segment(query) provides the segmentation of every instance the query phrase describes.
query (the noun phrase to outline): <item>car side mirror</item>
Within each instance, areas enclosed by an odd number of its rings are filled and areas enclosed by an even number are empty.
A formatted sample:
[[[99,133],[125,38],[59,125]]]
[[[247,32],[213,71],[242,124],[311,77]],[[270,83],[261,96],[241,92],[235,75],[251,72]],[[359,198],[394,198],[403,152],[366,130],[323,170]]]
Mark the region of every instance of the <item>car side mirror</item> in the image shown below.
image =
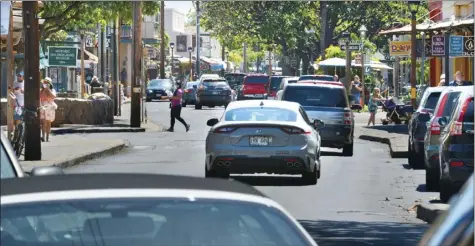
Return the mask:
[[[213,119],[209,119],[207,122],[207,125],[211,127],[217,124],[219,121],[217,118],[211,118]]]
[[[325,125],[326,124],[322,121],[317,119],[315,119],[313,123],[313,127],[318,130],[322,129]]]
[[[29,176],[39,176],[56,175],[61,175],[65,173],[59,167],[53,166],[47,166],[45,167],[37,167],[33,168],[29,174],[31,175]]]
[[[446,126],[448,122],[447,123],[447,118],[445,117],[440,117],[438,120],[439,125],[444,127]]]

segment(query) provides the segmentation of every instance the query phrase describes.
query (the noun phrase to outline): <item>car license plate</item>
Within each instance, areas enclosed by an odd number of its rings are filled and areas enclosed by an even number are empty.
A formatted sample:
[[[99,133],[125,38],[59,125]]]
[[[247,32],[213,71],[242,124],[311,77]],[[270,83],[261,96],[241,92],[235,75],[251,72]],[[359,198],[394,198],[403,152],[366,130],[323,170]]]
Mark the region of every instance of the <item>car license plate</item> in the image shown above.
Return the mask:
[[[156,94],[157,97],[161,97],[162,95],[159,93]]]
[[[271,138],[266,136],[251,136],[250,139],[250,145],[253,146],[268,146]]]
[[[219,93],[219,91],[213,91],[212,94],[214,95],[218,95]]]
[[[257,98],[261,98],[264,96],[261,94],[255,94],[254,96]]]

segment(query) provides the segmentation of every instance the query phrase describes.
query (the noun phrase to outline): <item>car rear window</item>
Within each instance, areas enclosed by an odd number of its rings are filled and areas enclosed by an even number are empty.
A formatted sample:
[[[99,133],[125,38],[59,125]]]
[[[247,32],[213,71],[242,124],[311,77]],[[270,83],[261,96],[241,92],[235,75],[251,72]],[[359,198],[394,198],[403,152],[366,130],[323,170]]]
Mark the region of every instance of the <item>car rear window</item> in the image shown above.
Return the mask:
[[[469,122],[473,123],[474,121],[474,102],[472,97],[472,101],[468,104],[467,110],[466,108],[465,113],[463,120],[463,122]]]
[[[283,100],[288,101],[296,102],[303,106],[312,106],[333,107],[344,108],[348,107],[345,93],[344,89],[335,87],[305,86],[287,86],[283,96]]]
[[[330,81],[334,81],[334,78],[330,76],[322,76],[314,75],[311,75],[307,76],[301,76],[299,79],[299,81],[306,80],[317,80]]]
[[[452,115],[453,112],[455,108],[456,105],[457,107],[458,100],[460,96],[461,93],[459,92],[452,92],[448,94],[448,99],[444,107],[442,115],[444,117]]]
[[[275,89],[279,88],[280,84],[282,83],[283,77],[271,77],[271,86],[270,84],[271,89]]]
[[[437,103],[441,94],[440,92],[434,92],[430,94],[427,100],[424,105],[424,108],[427,109],[434,110],[437,105]]]
[[[228,85],[229,84],[225,81],[206,81],[206,79],[203,83],[203,86],[209,87],[207,86],[218,87],[224,87]]]
[[[257,107],[247,107],[243,108],[238,108],[227,111],[225,115],[225,121],[248,121],[255,122],[276,121],[295,122],[297,119],[297,113],[293,111],[286,109],[274,107],[265,108]]]
[[[267,84],[269,80],[269,77],[267,76],[247,76],[244,82],[244,83],[253,84]]]

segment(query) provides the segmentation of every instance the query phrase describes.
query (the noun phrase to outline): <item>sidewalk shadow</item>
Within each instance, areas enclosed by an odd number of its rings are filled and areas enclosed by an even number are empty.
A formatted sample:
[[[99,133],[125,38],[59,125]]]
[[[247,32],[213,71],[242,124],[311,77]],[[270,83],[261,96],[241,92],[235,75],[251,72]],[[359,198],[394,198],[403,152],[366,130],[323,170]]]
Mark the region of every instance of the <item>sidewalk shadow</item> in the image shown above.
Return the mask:
[[[407,135],[408,133],[408,126],[403,124],[399,125],[378,125],[366,127],[366,128],[371,129],[383,131],[385,131],[389,133],[394,133]]]
[[[267,176],[247,176],[243,175],[245,176],[231,176],[231,178],[237,181],[253,186],[304,186],[308,185],[299,177],[297,176],[293,177]]]
[[[428,225],[422,224],[410,224],[390,222],[366,222],[344,221],[335,221],[321,220],[317,221],[307,220],[299,220],[300,224],[305,228],[318,244],[320,246],[360,246],[374,245],[397,246],[416,246],[422,237],[424,233],[428,228]]]

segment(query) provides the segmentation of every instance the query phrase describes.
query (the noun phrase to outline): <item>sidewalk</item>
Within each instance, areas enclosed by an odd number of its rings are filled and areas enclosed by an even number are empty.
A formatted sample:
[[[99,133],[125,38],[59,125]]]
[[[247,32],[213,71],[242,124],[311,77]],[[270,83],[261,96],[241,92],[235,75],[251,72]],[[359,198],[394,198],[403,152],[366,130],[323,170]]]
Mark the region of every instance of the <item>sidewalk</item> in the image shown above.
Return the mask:
[[[57,166],[61,168],[64,168],[76,165],[82,162],[100,157],[106,155],[111,155],[127,147],[127,143],[123,140],[117,139],[102,139],[80,135],[62,135],[58,136],[52,136],[49,142],[42,142],[42,161],[24,161],[24,157],[22,155],[19,160],[22,167],[25,171],[30,171],[32,168],[40,166]]]
[[[408,138],[408,130],[407,125],[402,124],[400,125],[382,125],[380,119],[384,117],[383,112],[378,112],[376,116],[376,126],[366,126],[369,118],[369,112],[363,112],[361,113],[354,113],[355,119],[355,136],[359,138],[359,139],[384,143],[389,145],[390,150],[390,154],[392,158],[408,158],[408,144],[407,146]]]

